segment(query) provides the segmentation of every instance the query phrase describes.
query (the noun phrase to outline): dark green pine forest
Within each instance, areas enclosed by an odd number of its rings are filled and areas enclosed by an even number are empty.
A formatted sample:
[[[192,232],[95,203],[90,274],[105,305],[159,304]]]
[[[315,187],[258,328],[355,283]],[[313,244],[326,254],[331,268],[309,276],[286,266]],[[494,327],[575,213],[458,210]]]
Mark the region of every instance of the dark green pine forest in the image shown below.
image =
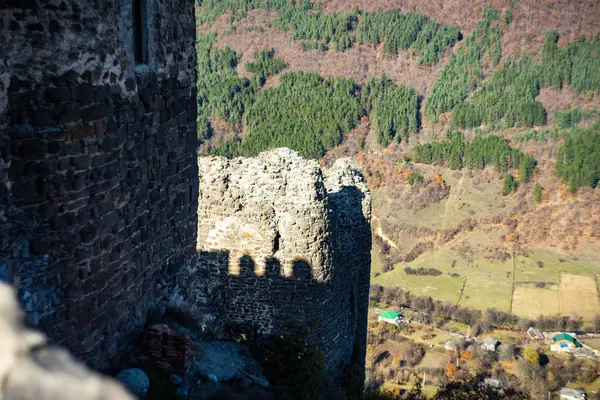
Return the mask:
[[[268,148],[283,146],[290,147],[311,158],[320,158],[331,148],[341,143],[345,133],[355,128],[362,117],[367,117],[380,146],[386,147],[392,143],[415,143],[413,161],[445,166],[455,169],[467,168],[480,169],[491,165],[499,172],[506,173],[505,190],[514,189],[512,170],[518,170],[517,181],[528,183],[536,167],[536,159],[510,146],[504,137],[494,135],[477,137],[467,142],[459,131],[450,131],[445,140],[419,144],[419,133],[424,118],[435,124],[446,121],[456,130],[486,127],[486,131],[523,127],[546,126],[549,118],[543,104],[536,100],[543,87],[561,87],[566,83],[579,93],[600,92],[600,37],[589,41],[582,37],[563,46],[558,44],[558,34],[552,30],[546,33],[540,57],[531,58],[523,52],[518,58],[502,57],[501,40],[503,27],[511,23],[511,8],[502,16],[492,7],[487,8],[472,33],[464,39],[458,28],[436,22],[419,13],[403,13],[398,10],[367,12],[355,9],[350,12],[325,14],[320,12],[319,5],[308,1],[268,0],[201,0],[200,5],[206,12],[202,17],[204,21],[214,20],[224,12],[229,12],[233,21],[243,18],[249,10],[259,8],[279,11],[273,25],[290,33],[292,40],[301,40],[306,51],[344,51],[356,45],[381,46],[383,52],[393,57],[401,49],[411,49],[422,65],[434,65],[448,49],[454,47],[453,53],[433,83],[430,93],[423,105],[421,95],[411,87],[397,84],[386,76],[370,77],[362,87],[349,79],[338,77],[321,77],[315,73],[289,72],[285,60],[277,57],[275,49],[262,49],[254,54],[253,60],[242,67],[253,76],[249,79],[237,75],[239,55],[230,49],[215,49],[216,34],[198,35],[198,138],[201,143],[211,138],[213,121],[226,121],[232,133],[224,143],[208,147],[208,153],[230,157],[255,155]],[[581,121],[597,120],[600,116],[597,111],[574,108],[555,112],[555,124],[550,130],[526,132],[516,138],[518,142],[534,140],[561,140],[555,174],[565,181],[573,192],[582,186],[596,187],[600,178],[600,142],[597,122],[580,128]],[[264,88],[267,77],[280,75],[277,85]],[[492,67],[492,72],[484,76],[486,65]]]

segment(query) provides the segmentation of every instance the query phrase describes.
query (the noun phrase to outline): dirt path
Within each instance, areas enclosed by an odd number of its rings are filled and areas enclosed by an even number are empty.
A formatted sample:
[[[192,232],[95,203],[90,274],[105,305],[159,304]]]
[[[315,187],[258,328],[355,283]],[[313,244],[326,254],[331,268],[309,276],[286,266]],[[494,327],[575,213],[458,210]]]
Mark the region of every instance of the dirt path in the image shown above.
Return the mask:
[[[375,234],[378,236],[391,247],[398,249],[398,246],[387,236],[386,236],[381,227],[380,223],[379,218],[373,215],[372,218],[372,222],[375,229]]]

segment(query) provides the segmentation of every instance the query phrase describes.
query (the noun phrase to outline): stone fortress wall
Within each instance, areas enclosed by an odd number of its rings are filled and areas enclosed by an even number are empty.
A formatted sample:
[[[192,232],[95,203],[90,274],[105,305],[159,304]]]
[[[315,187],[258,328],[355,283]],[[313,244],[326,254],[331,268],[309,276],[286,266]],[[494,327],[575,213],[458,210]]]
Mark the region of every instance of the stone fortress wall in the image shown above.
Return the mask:
[[[219,157],[199,158],[198,247],[198,289],[192,291],[195,295],[194,304],[206,304],[206,312],[214,314],[217,323],[257,328],[260,332],[284,332],[289,329],[309,328],[309,338],[324,348],[328,367],[334,369],[357,360],[364,360],[370,264],[370,193],[356,166],[348,160],[338,160],[330,170],[322,170],[316,161],[303,159],[296,153],[285,148],[261,153],[257,158],[241,158],[230,160]]]
[[[101,367],[142,330],[151,303],[175,285],[177,272],[193,259],[196,229],[197,185],[191,184],[197,177],[196,156],[195,21],[193,0],[147,0],[148,20],[148,64],[137,67],[133,51],[132,0],[75,1],[12,0],[0,4],[0,150],[0,224],[0,279],[12,281],[32,323],[40,327],[51,339],[68,347],[74,354],[95,367]]]
[[[270,151],[254,159],[196,158],[195,22],[193,0],[147,0],[149,60],[145,66],[135,66],[131,0],[8,0],[0,4],[0,190],[0,280],[11,281],[26,312],[28,322],[42,329],[52,342],[62,344],[93,368],[103,368],[138,337],[155,302],[178,298],[201,313],[197,315],[214,325],[253,324],[265,332],[278,333],[299,325],[310,329],[311,340],[323,346],[330,371],[350,362],[364,363],[370,258],[370,195],[358,170],[346,160],[339,160],[331,170],[322,170],[315,161],[304,160],[289,150]]]

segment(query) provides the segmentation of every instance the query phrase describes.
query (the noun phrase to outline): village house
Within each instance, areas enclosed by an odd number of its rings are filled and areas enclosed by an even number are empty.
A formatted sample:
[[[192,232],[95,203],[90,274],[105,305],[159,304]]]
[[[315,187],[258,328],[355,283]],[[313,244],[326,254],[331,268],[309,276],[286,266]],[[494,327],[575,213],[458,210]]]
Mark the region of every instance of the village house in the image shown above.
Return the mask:
[[[489,337],[483,339],[481,346],[482,349],[489,351],[496,351],[496,349],[499,345],[501,343],[497,340]]]
[[[379,314],[378,319],[379,322],[383,321],[397,326],[402,322],[402,315],[400,312],[396,312],[388,310],[384,310]]]
[[[584,392],[573,389],[567,388],[562,388],[560,392],[560,399],[563,400],[585,400],[587,397],[585,393]]]
[[[527,331],[527,333],[530,339],[535,340],[545,340],[545,337],[542,332],[532,327],[530,327]]]
[[[581,343],[575,338],[569,334],[563,333],[559,333],[552,338],[554,343],[550,346],[552,351],[569,351],[573,349],[580,348],[582,347]]]

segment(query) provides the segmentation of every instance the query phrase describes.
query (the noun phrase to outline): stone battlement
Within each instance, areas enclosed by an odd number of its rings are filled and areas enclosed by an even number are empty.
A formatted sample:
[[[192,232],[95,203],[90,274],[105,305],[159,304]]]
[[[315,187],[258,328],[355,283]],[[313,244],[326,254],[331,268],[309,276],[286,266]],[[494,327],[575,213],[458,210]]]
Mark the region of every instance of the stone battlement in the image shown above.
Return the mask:
[[[219,157],[199,158],[198,236],[197,241],[199,286],[194,292],[196,304],[205,304],[207,312],[213,312],[218,323],[255,326],[261,332],[275,333],[285,331],[286,327],[309,327],[312,339],[326,350],[329,367],[338,368],[340,361],[349,363],[355,346],[363,349],[366,324],[370,263],[370,194],[361,174],[350,160],[340,160],[329,170],[322,170],[316,161],[304,159],[290,149],[278,149],[262,153],[257,158],[239,158],[231,160]]]
[[[51,342],[64,345],[78,358],[94,368],[105,369],[138,339],[156,304],[176,300],[218,329],[228,324],[253,324],[264,332],[281,333],[294,324],[310,329],[310,339],[324,348],[330,371],[349,363],[364,363],[370,256],[370,196],[359,171],[349,160],[340,160],[329,170],[286,149],[272,150],[252,159],[197,158],[197,111],[194,1],[190,0],[123,0],[54,2],[27,0],[10,1],[0,8],[0,150],[0,280],[13,284],[29,322],[43,331]]]

